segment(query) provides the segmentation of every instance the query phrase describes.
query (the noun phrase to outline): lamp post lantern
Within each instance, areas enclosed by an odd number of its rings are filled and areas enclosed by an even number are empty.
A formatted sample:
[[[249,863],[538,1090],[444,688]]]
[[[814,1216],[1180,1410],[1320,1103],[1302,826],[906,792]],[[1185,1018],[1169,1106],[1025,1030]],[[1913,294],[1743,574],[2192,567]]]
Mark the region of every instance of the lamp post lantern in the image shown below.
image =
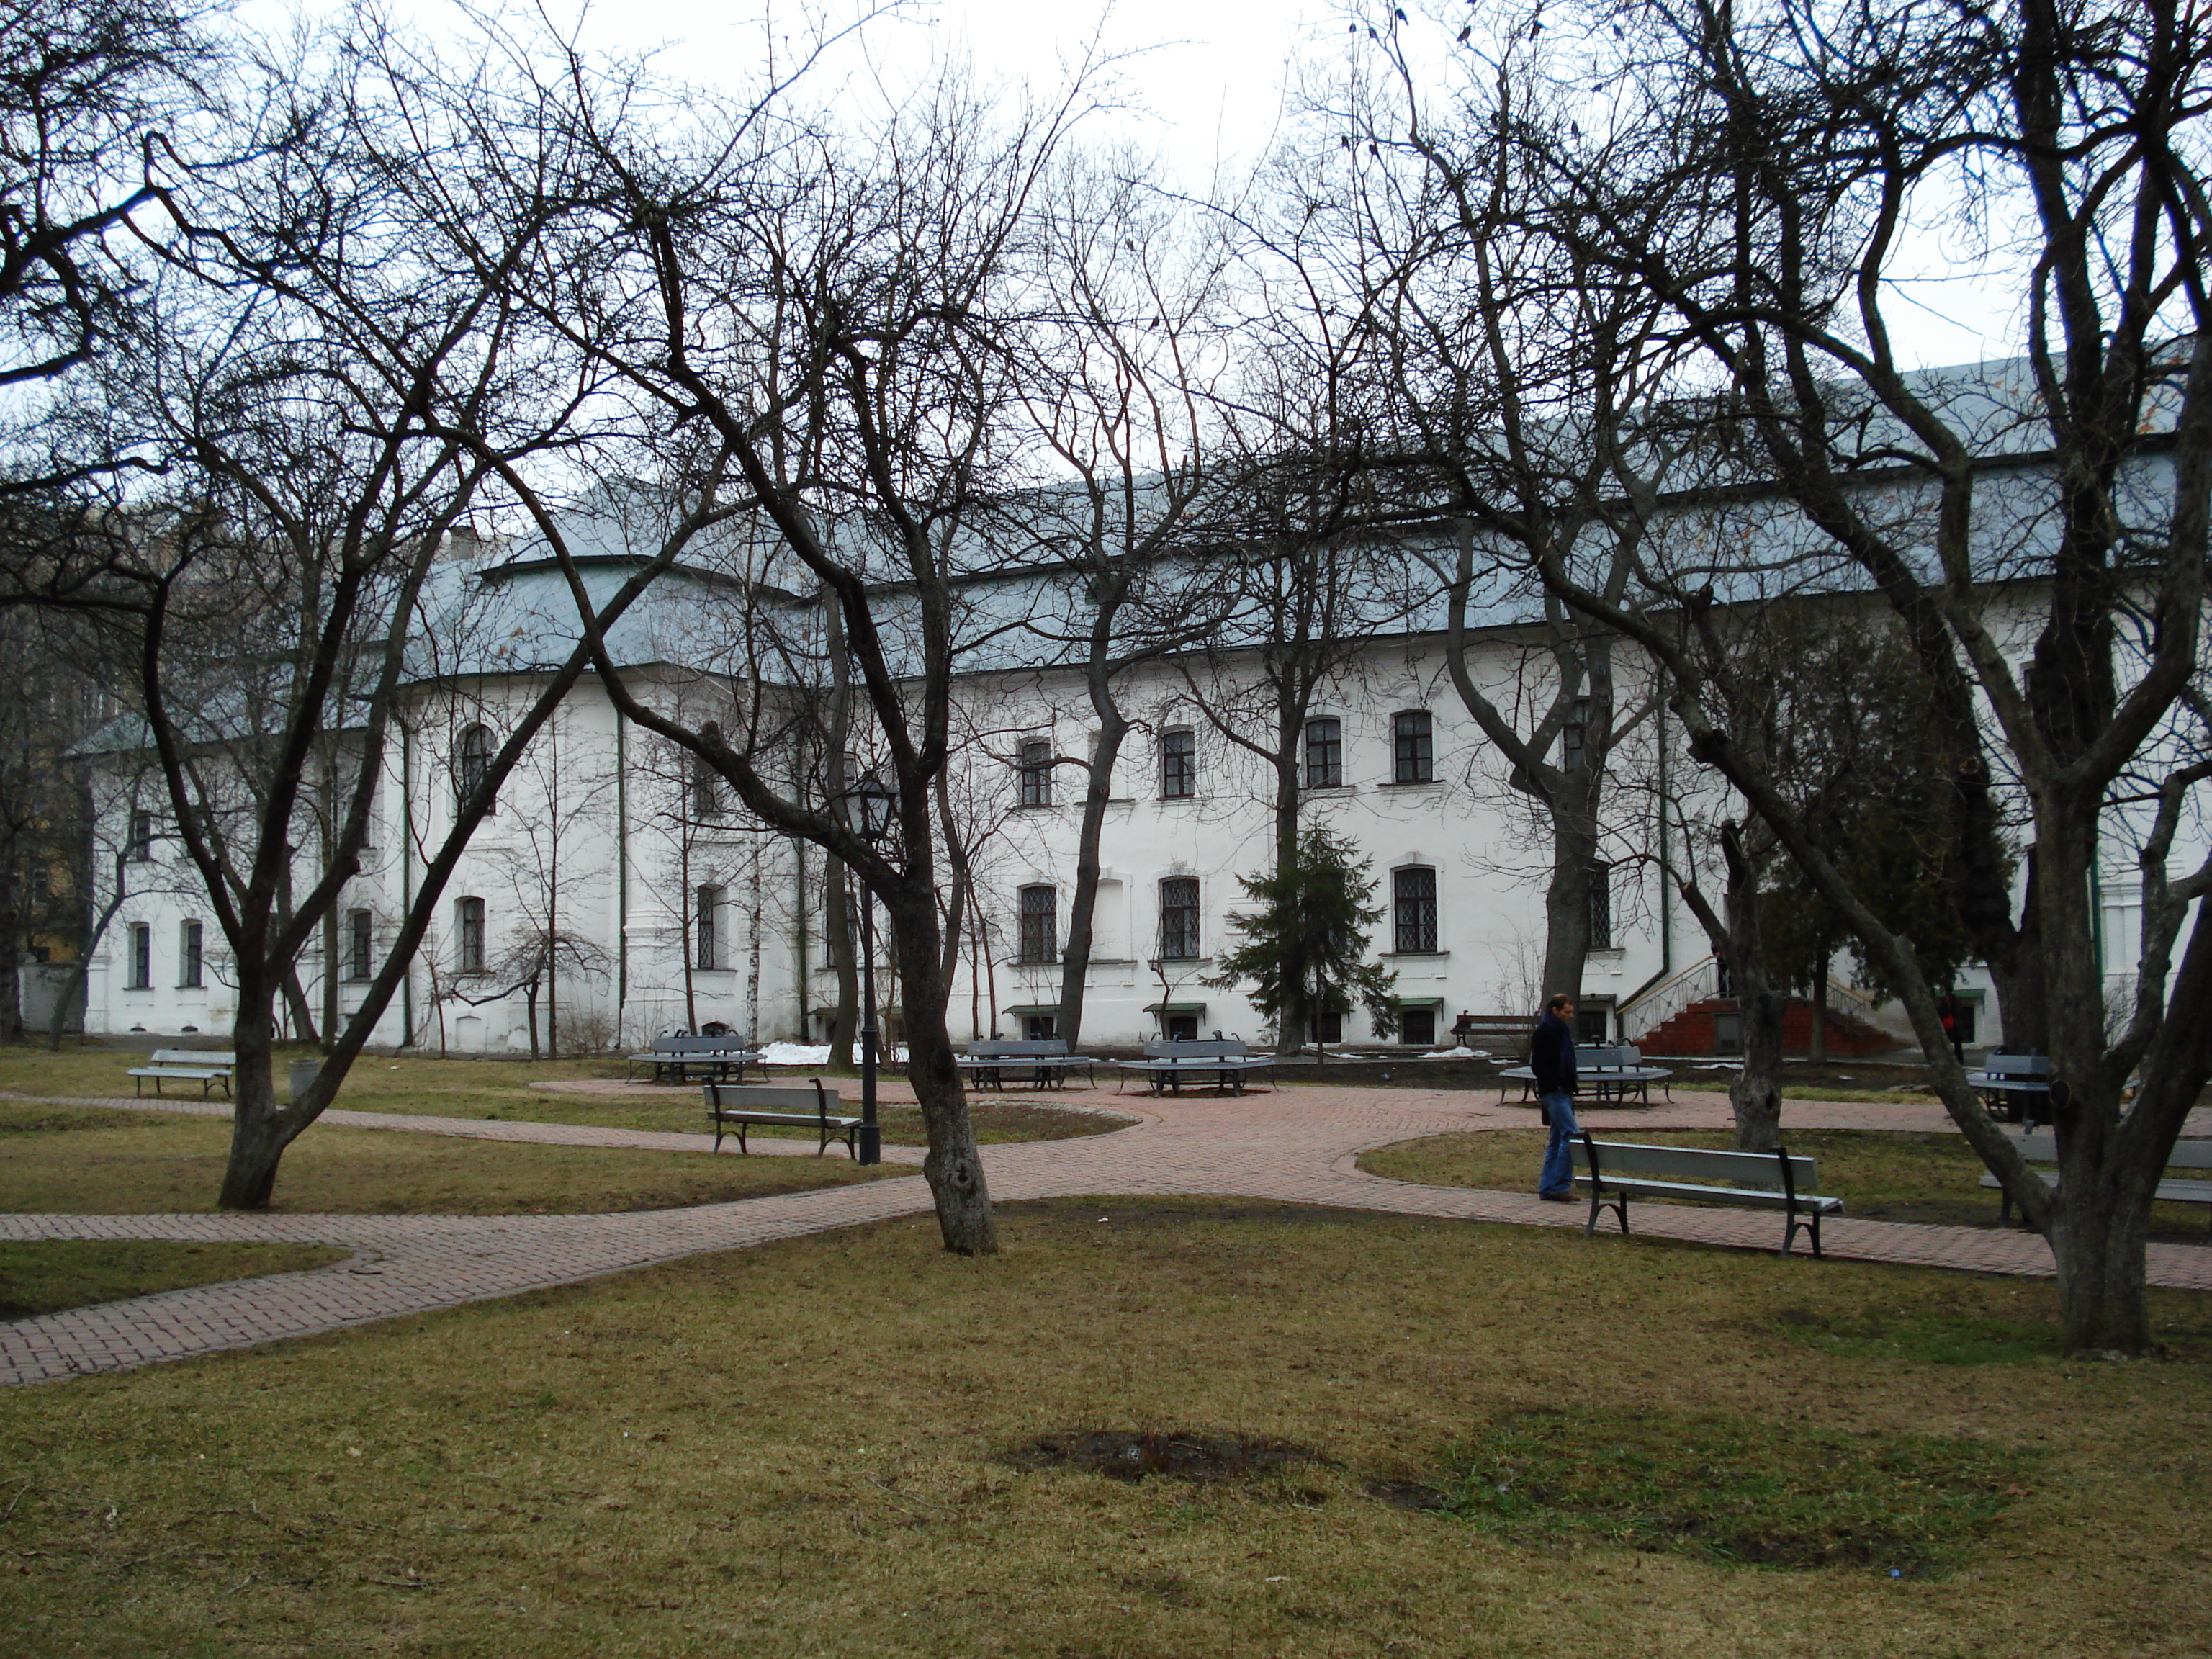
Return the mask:
[[[873,897],[872,890],[862,882],[859,906],[862,949],[862,1006],[859,1033],[861,1047],[861,1122],[859,1133],[859,1163],[864,1165],[879,1164],[881,1143],[877,1098],[878,1029],[873,974],[874,936],[872,921]],[[880,781],[872,777],[864,780],[854,792],[859,799],[861,836],[872,846],[888,840],[893,830],[896,799]]]

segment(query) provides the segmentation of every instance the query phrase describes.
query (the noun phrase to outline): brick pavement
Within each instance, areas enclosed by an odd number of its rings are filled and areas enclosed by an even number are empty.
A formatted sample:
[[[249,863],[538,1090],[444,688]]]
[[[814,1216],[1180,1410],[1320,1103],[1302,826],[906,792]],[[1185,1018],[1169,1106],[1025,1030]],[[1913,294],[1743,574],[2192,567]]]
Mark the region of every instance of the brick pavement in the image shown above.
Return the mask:
[[[250,1240],[329,1244],[353,1253],[346,1262],[316,1270],[186,1289],[0,1325],[0,1382],[26,1383],[199,1355],[570,1283],[708,1251],[732,1249],[929,1210],[927,1186],[912,1176],[674,1211],[555,1217],[221,1215],[0,1217],[0,1238]],[[1531,1194],[1406,1185],[1358,1171],[1360,1152],[1392,1141],[1456,1130],[1534,1126],[1534,1110],[1471,1092],[1312,1086],[1228,1099],[1148,1097],[1075,1090],[1053,1102],[1116,1110],[1137,1121],[1107,1135],[986,1147],[983,1162],[998,1201],[1072,1196],[1229,1195],[1522,1225],[1581,1226],[1581,1208],[1543,1204]],[[1830,1256],[2033,1276],[2052,1273],[2048,1247],[2028,1233],[1838,1219],[1823,1229]],[[355,1127],[547,1144],[703,1151],[706,1135],[332,1109],[323,1121]],[[1772,1249],[1781,1224],[1770,1212],[1641,1206],[1634,1218],[1640,1235],[1730,1248]],[[1886,1103],[1791,1103],[1793,1126],[1939,1131],[1950,1127],[1939,1107]],[[1596,1132],[1721,1127],[1729,1121],[1725,1096],[1685,1094],[1650,1109],[1592,1108],[1583,1118]],[[2212,1291],[2212,1247],[2153,1245],[2149,1276],[2159,1285]],[[223,1103],[87,1099],[70,1103],[228,1115]],[[811,1155],[805,1142],[762,1143],[762,1151]],[[918,1148],[885,1148],[886,1162],[919,1164]],[[2212,1115],[2197,1114],[2191,1131],[2212,1130]],[[886,1100],[912,1098],[893,1085]]]

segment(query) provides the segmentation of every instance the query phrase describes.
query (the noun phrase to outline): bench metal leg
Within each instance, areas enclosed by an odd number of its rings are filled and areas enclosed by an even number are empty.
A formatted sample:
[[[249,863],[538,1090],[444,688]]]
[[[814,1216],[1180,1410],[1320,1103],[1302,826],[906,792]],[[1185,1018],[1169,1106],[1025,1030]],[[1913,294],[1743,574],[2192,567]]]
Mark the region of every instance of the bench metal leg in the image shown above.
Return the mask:
[[[1790,1255],[1796,1233],[1802,1230],[1807,1232],[1812,1246],[1812,1254],[1817,1259],[1822,1259],[1820,1232],[1820,1213],[1817,1211],[1811,1212],[1808,1218],[1802,1218],[1794,1207],[1788,1211],[1785,1239],[1781,1253],[1785,1255]]]
[[[1585,1230],[1586,1237],[1593,1235],[1598,1217],[1601,1210],[1610,1208],[1615,1212],[1620,1233],[1626,1235],[1631,1231],[1626,1213],[1626,1194],[1618,1193],[1610,1199],[1605,1198],[1601,1187],[1593,1182],[1590,1212]]]

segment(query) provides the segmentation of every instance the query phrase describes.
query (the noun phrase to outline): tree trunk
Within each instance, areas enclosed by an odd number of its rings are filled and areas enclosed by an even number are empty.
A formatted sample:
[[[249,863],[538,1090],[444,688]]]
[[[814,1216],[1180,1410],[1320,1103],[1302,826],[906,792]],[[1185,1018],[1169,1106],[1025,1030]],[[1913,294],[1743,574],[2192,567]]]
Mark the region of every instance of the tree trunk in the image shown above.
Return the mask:
[[[234,1024],[233,1138],[217,1204],[224,1209],[259,1210],[268,1208],[283,1152],[297,1133],[288,1129],[273,1091],[273,1053],[275,1033],[273,1000],[266,987],[248,981],[240,985],[240,1008]]]
[[[1826,1024],[1828,1014],[1831,967],[1831,951],[1822,951],[1815,968],[1811,1026],[1808,1041],[1808,1060],[1814,1064],[1824,1064],[1826,1060]]]
[[[538,989],[537,981],[533,978],[525,988],[526,1005],[530,1052],[530,1055],[533,1061],[540,1058],[538,1018]]]
[[[1596,838],[1585,818],[1565,805],[1553,812],[1553,865],[1546,895],[1546,948],[1541,984],[1542,1003],[1561,992],[1579,1000],[1591,937],[1591,876],[1597,849]]]
[[[926,866],[911,872],[911,884],[884,901],[890,915],[898,969],[908,1074],[927,1129],[928,1148],[923,1169],[932,1192],[945,1249],[963,1255],[994,1255],[999,1250],[992,1208],[946,1017],[951,985],[943,970],[933,884]]]
[[[1729,1091],[1739,1152],[1772,1152],[1779,1144],[1784,1001],[1771,982],[1761,945],[1758,915],[1758,887],[1764,860],[1746,852],[1741,827],[1724,823],[1721,838],[1728,871],[1726,907],[1731,976],[1736,995],[1743,1042],[1743,1065]]]
[[[295,968],[287,968],[283,979],[283,993],[292,1019],[295,1040],[319,1046],[321,1042],[311,1007]],[[241,987],[241,1005],[245,994]]]
[[[0,898],[0,1041],[11,1044],[23,1041],[26,1032],[21,1010],[19,933],[20,920],[16,907]],[[14,893],[16,884],[4,873],[0,873],[0,896]]]
[[[1072,1053],[1079,1047],[1087,976],[1095,933],[1094,912],[1100,878],[1103,827],[1111,796],[1113,769],[1128,727],[1106,694],[1094,685],[1092,702],[1101,723],[1091,762],[1079,836],[1078,861],[1062,967],[1057,1030]]]

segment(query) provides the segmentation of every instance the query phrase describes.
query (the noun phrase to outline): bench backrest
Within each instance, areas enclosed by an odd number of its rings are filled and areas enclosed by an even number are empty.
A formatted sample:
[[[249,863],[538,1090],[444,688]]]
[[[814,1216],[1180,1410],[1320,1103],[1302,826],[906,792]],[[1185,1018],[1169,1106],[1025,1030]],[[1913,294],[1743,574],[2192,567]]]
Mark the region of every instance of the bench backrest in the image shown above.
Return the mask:
[[[988,1040],[974,1042],[969,1046],[968,1055],[969,1059],[1041,1058],[1067,1055],[1067,1042],[1062,1038],[1027,1040]]]
[[[825,1115],[839,1103],[839,1091],[814,1080],[808,1085],[750,1085],[709,1083],[703,1085],[707,1107],[711,1110],[813,1111]]]
[[[2050,1074],[2051,1061],[2048,1056],[1993,1054],[1988,1057],[1984,1069],[1990,1076],[2026,1079],[2047,1079]]]
[[[713,1054],[742,1051],[744,1048],[744,1039],[736,1036],[680,1036],[655,1038],[653,1046],[653,1053],[675,1055],[696,1054]]]
[[[190,1049],[155,1049],[149,1055],[149,1063],[155,1065],[194,1066],[210,1068],[235,1068],[235,1052]]]
[[[2189,1170],[2212,1170],[2212,1139],[2197,1139],[2177,1140],[2168,1158],[2166,1167]],[[2052,1133],[2032,1133],[2014,1138],[2025,1159],[2032,1164],[2055,1164],[2059,1161],[2057,1138]]]
[[[1595,1142],[1586,1134],[1572,1144],[1576,1164],[1587,1170],[1590,1165],[1590,1146],[1594,1146],[1601,1172],[1730,1182],[1735,1185],[1778,1191],[1785,1190],[1781,1154],[1634,1143]],[[1819,1190],[1815,1160],[1809,1156],[1789,1155],[1790,1186],[1800,1193]]]
[[[1595,1070],[1623,1069],[1635,1066],[1640,1063],[1640,1055],[1634,1048],[1615,1045],[1601,1045],[1578,1048],[1577,1055],[1577,1068]]]
[[[1212,1059],[1244,1057],[1249,1054],[1248,1045],[1241,1040],[1216,1038],[1192,1040],[1157,1040],[1146,1042],[1144,1053],[1146,1059]]]

